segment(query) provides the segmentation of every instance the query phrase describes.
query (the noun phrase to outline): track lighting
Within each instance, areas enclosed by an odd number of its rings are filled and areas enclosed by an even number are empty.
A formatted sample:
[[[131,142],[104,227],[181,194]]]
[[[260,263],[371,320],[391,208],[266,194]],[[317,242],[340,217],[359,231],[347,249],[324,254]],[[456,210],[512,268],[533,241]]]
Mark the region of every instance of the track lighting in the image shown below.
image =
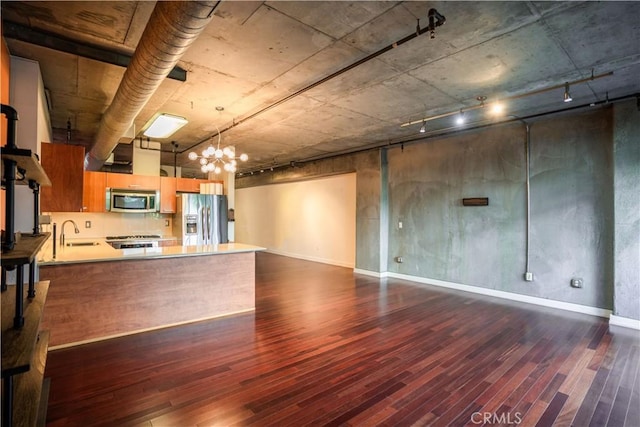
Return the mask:
[[[567,81],[565,84],[564,99],[564,101],[565,103],[573,101],[569,91],[569,84]]]
[[[484,108],[488,104],[485,104],[487,97],[483,95],[475,97],[479,104],[473,106],[465,107],[461,109],[431,116],[403,123],[399,126],[403,127],[421,124],[420,133],[426,132],[426,122],[456,115],[460,116],[455,120],[458,125],[462,124],[460,120],[465,120],[463,113]],[[614,75],[612,71],[598,75],[594,75],[592,71],[591,76],[586,78],[576,80],[557,85],[503,98],[502,101],[508,101],[541,94],[550,91],[554,91],[563,87],[565,88],[564,101],[568,102],[572,101],[569,90],[571,84],[579,84]],[[495,115],[502,114],[504,106],[496,102],[492,104],[491,113]],[[606,95],[606,101],[608,104],[608,92]],[[640,108],[640,99],[639,102],[639,110]]]
[[[461,110],[459,115],[458,116],[456,120],[456,124],[459,125],[463,125],[465,122],[464,112]]]
[[[447,19],[435,9],[431,8],[428,12],[428,18],[429,24],[426,30],[429,30],[431,39],[435,39],[435,28],[444,24]]]
[[[491,111],[494,115],[498,115],[502,113],[504,108],[502,104],[498,102],[494,103],[496,104],[493,104]]]

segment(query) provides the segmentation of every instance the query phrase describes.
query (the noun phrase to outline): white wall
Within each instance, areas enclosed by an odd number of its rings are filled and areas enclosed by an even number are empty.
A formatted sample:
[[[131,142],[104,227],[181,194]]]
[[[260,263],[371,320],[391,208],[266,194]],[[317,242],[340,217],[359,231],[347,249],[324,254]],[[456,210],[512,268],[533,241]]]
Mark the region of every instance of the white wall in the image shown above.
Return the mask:
[[[159,150],[162,145],[158,142],[144,142],[141,148],[139,140],[134,140],[133,155],[132,161],[133,163],[133,174],[140,175],[155,176],[159,176],[160,172],[160,158],[161,154]]]
[[[16,126],[16,145],[21,149],[28,149],[35,153],[40,154],[41,142],[52,142],[51,128],[42,79],[38,62],[22,58],[11,56],[10,105],[17,110],[19,119]],[[15,231],[33,232],[33,192],[25,185],[16,186],[15,201]]]
[[[348,267],[355,267],[356,173],[350,173],[331,177],[306,181],[237,189],[235,195],[235,229],[236,241],[265,247],[271,252],[293,257]]]

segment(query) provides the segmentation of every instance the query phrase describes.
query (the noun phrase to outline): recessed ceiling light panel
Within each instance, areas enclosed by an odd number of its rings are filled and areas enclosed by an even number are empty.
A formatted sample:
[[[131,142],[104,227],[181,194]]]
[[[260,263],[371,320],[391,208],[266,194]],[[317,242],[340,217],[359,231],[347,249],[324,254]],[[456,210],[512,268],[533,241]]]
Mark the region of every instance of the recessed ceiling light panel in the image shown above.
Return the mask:
[[[170,136],[182,127],[188,123],[188,122],[185,118],[165,113],[163,113],[156,116],[151,122],[143,133],[143,135],[152,138],[166,138]]]

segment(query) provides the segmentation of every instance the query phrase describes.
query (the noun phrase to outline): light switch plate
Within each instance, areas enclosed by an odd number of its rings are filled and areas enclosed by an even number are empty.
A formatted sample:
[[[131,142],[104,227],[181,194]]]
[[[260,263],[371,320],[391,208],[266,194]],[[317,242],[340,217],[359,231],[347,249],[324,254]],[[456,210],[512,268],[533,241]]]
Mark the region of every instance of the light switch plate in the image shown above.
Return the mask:
[[[90,229],[91,227],[91,221],[87,221],[89,220],[85,221],[85,227],[86,229]]]

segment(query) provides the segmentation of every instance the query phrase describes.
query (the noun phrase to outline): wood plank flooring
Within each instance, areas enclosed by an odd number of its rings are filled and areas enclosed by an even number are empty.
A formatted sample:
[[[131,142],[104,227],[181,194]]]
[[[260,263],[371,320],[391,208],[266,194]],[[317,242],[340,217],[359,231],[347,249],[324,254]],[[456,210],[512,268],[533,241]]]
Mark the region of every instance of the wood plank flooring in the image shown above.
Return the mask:
[[[259,253],[256,260],[256,312],[151,332],[50,352],[46,372],[51,381],[47,421],[48,426],[298,426],[310,425],[347,426],[464,426],[487,425],[556,426],[640,426],[640,342],[637,331],[608,326],[608,320],[390,279],[377,279],[355,274],[349,269]]]

